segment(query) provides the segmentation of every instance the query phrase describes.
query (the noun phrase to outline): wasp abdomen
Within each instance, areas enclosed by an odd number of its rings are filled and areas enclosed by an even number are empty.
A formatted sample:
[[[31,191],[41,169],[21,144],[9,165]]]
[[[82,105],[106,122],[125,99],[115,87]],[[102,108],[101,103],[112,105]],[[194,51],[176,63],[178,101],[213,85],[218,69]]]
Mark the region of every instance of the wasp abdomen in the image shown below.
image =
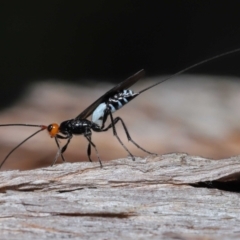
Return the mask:
[[[110,110],[112,113],[116,111],[122,107],[138,95],[139,95],[139,93],[135,93],[131,90],[123,90],[115,94],[107,100],[107,101],[100,104],[99,105],[94,111],[92,115],[92,122],[96,123],[97,125],[102,126],[102,123],[105,112],[107,108],[110,108]]]
[[[107,102],[107,106],[108,104],[111,108],[111,111],[112,113],[118,110],[133,99],[138,95],[139,95],[139,93],[135,93],[131,90],[124,90],[122,91],[117,93],[112,97],[109,98]]]

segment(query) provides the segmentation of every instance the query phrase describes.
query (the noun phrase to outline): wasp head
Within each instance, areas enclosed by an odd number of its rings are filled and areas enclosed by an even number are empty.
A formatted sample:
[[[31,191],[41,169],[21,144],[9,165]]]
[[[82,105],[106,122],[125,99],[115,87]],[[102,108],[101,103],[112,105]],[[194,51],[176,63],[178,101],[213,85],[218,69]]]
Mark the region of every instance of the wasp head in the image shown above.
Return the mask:
[[[59,132],[59,125],[55,123],[51,124],[47,127],[47,129],[48,131],[50,136],[53,137],[55,137]]]

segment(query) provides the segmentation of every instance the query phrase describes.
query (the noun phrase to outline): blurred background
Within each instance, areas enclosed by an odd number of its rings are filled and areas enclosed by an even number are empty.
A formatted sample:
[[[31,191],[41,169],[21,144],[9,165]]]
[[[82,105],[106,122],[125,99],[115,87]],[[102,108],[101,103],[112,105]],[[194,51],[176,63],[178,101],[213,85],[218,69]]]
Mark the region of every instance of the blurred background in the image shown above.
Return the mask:
[[[239,1],[167,1],[99,1],[95,0],[89,1],[17,1],[11,0],[0,3],[1,22],[0,55],[0,123],[17,123],[48,124],[74,118],[89,105],[113,86],[142,68],[146,69],[146,77],[132,88],[137,91],[182,69],[212,56],[240,47]],[[176,78],[170,80],[146,92],[115,114],[121,116],[125,121],[134,140],[147,149],[160,154],[172,152],[184,152],[217,159],[240,154],[240,116],[238,109],[240,99],[239,64],[240,54],[237,53],[202,65]],[[27,169],[50,165],[56,152],[55,141],[43,132],[26,143],[13,153],[4,167],[6,169]],[[93,141],[97,146],[103,161],[126,156],[124,151],[110,131],[109,133],[97,133],[93,135]],[[16,127],[1,127],[0,132],[0,159],[4,157],[10,150],[36,129]],[[83,137],[75,137],[65,155],[68,161],[87,161],[86,149],[87,143]],[[126,142],[127,145],[135,155],[146,156],[139,151]],[[124,133],[119,126],[118,131],[120,136],[125,139]],[[96,159],[94,151],[92,158]]]

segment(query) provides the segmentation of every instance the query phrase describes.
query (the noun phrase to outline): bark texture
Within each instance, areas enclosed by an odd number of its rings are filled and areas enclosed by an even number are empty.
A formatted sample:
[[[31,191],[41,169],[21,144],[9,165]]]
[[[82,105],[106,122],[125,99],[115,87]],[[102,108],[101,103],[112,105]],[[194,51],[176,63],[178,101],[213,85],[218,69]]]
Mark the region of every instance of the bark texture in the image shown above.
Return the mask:
[[[0,229],[1,239],[90,239],[226,239],[240,239],[240,203],[239,198],[240,158],[236,157],[222,160],[212,160],[184,154],[169,154],[155,157],[151,156],[145,159],[137,158],[134,163],[130,158],[115,160],[103,163],[104,167],[100,168],[98,163],[64,163],[50,167],[26,171],[0,171]]]

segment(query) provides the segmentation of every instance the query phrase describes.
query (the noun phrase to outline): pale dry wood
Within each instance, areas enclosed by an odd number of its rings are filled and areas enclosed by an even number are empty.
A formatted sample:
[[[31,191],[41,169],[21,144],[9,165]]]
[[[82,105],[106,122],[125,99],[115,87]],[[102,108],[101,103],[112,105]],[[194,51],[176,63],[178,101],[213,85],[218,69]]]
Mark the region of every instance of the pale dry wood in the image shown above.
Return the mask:
[[[238,181],[240,177],[240,157],[220,160],[213,160],[181,154],[170,154],[156,157],[149,157],[145,159],[137,158],[134,163],[130,158],[105,162],[101,170],[98,163],[65,163],[51,167],[27,171],[0,171],[0,189],[1,193],[0,208],[0,221],[1,239],[58,239],[62,238],[71,239],[206,239],[240,239],[240,208],[239,193],[207,188],[197,188],[190,185],[202,182],[223,181]]]

